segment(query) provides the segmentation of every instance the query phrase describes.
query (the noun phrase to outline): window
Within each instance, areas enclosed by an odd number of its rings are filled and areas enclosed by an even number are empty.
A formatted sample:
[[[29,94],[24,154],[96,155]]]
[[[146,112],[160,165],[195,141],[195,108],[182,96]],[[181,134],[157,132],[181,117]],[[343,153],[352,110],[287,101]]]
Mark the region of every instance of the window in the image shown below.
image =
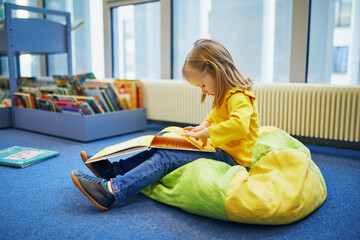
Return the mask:
[[[72,31],[72,48],[73,74],[76,74],[88,72],[93,72],[97,78],[104,76],[103,57],[103,38],[102,13],[102,5],[101,1],[75,0],[62,1],[56,0],[45,0],[43,5],[47,8],[62,11],[70,12],[71,16],[71,23],[73,27],[82,22],[84,23]],[[48,55],[48,75],[59,74],[68,74],[67,63],[67,55],[65,54],[54,54]],[[63,18],[54,16],[51,20],[64,22]]]
[[[335,3],[335,27],[350,27],[351,18],[352,2],[351,0],[337,0]]]
[[[65,1],[59,0],[46,0],[42,1],[34,0],[5,0],[5,2],[21,5],[39,7],[37,4],[43,2],[44,7],[50,9],[70,12],[71,16],[71,24],[74,26],[81,21],[85,22],[79,27],[72,31],[72,52],[73,74],[88,72],[93,72],[96,77],[100,78],[104,77],[103,36],[103,31],[102,0],[69,0]],[[67,63],[67,56],[64,52],[59,54],[50,54],[43,58],[39,55],[29,54],[20,54],[20,60],[21,76],[37,76],[46,75],[50,76],[54,74],[68,74]],[[0,74],[8,75],[7,57],[5,56],[0,58]],[[30,15],[26,12],[20,10],[16,11],[17,17],[37,17],[36,12]],[[49,16],[54,21],[64,22],[66,20],[63,17]],[[0,6],[0,17],[4,17],[3,11]],[[3,7],[2,0],[0,0],[0,5]]]
[[[360,45],[360,21],[353,21],[350,19],[358,18],[360,13],[360,6],[356,6],[356,9],[352,9],[353,1],[349,0],[345,1],[325,1],[311,0],[310,25],[308,49],[307,83],[317,83],[338,84],[347,85],[360,83],[359,73]]]
[[[348,51],[348,47],[334,47],[333,50],[333,73],[340,73],[345,74],[347,73],[347,69]]]
[[[27,54],[21,54],[19,58],[20,64],[20,70],[21,76],[25,77],[29,77],[33,76],[40,75],[41,71],[40,63],[40,59],[39,55]],[[0,18],[5,18],[4,9],[4,2],[21,5],[28,6],[32,6],[36,8],[37,0],[7,0],[3,1],[0,1]],[[1,67],[0,65],[0,70],[1,70],[0,74],[4,75],[8,75],[8,61],[7,56],[1,56],[0,61]],[[37,17],[36,13],[30,13],[26,11],[19,10],[13,12],[14,16],[20,18],[24,18]]]
[[[8,68],[7,56],[0,56],[0,75],[8,76],[9,75]]]
[[[256,0],[251,1],[245,0],[173,0],[173,25],[172,30],[173,48],[172,57],[173,65],[172,70],[174,79],[182,79],[181,70],[187,54],[191,49],[195,40],[199,38],[212,38],[217,40],[224,44],[231,54],[239,71],[256,82],[289,82],[291,38],[292,6],[292,1],[286,0],[268,0],[270,1]]]
[[[147,3],[128,5],[111,8],[112,36],[112,42],[113,76],[116,78],[125,78],[130,79],[139,78],[143,79],[150,78],[160,78],[161,74],[160,57],[161,57],[160,20],[160,2],[151,2]]]

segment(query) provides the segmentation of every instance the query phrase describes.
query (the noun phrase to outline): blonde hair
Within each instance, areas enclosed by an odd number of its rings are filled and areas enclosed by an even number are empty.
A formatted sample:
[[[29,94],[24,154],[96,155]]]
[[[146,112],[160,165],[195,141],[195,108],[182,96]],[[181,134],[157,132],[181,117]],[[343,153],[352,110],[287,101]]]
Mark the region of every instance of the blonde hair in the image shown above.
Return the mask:
[[[251,80],[245,77],[238,71],[230,54],[226,48],[220,43],[214,40],[208,39],[200,39],[196,41],[195,40],[193,48],[189,53],[182,68],[182,74],[186,80],[188,66],[192,69],[211,76],[216,81],[216,91],[213,103],[213,107],[218,106],[221,104],[226,93],[232,88],[238,86],[244,86],[246,89],[251,90],[253,84]],[[206,95],[202,93],[201,103],[205,102]]]

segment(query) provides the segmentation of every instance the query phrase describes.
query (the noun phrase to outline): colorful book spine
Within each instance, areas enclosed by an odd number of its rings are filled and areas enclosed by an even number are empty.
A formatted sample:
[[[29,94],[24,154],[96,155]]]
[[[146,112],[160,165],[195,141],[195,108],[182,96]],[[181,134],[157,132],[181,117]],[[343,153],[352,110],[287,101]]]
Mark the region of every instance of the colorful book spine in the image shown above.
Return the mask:
[[[84,87],[84,91],[87,96],[90,96],[97,100],[100,104],[103,110],[104,108],[105,112],[110,112],[110,109],[103,96],[101,92],[100,93],[100,89],[95,86],[90,86],[92,87]]]

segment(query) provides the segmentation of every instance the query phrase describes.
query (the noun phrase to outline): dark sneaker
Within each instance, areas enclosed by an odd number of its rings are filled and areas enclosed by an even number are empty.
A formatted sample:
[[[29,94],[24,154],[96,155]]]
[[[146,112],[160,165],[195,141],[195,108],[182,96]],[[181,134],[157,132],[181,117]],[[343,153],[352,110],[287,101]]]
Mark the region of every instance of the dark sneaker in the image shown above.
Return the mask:
[[[94,175],[100,178],[105,178],[106,180],[110,180],[110,178],[115,178],[115,174],[111,162],[107,160],[103,160],[95,162],[86,164],[85,164],[92,173],[94,173]],[[85,151],[81,151],[80,154],[82,160],[84,163],[92,156],[87,155]]]
[[[107,189],[105,183],[107,182],[104,178],[99,178],[88,175],[74,169],[71,173],[71,177],[73,181],[77,188],[97,206],[100,210],[104,211],[108,210],[109,206],[115,201],[113,194]]]

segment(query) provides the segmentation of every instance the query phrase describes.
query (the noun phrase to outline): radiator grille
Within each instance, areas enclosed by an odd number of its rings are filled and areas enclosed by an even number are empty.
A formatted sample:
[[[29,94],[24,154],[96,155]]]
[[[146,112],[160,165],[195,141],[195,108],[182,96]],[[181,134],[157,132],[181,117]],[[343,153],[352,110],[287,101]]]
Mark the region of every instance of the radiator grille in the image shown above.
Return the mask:
[[[360,86],[340,86],[313,84],[288,83],[268,84],[258,83],[254,85],[254,93],[257,99],[259,115],[259,122],[261,126],[268,125],[275,126],[284,130],[293,135],[338,140],[351,141],[360,142]],[[192,87],[186,81],[166,80],[144,80],[144,104],[147,109],[148,119],[153,120],[185,123],[192,124],[200,123],[211,109],[212,98],[209,96],[204,104],[200,104],[201,92],[199,88]]]
[[[153,120],[175,122],[193,124],[198,124],[204,119],[211,109],[211,99],[207,99],[204,104],[200,104],[201,94],[200,89],[194,87],[185,81],[173,80],[145,80],[143,83],[144,105],[147,109],[147,119]]]

